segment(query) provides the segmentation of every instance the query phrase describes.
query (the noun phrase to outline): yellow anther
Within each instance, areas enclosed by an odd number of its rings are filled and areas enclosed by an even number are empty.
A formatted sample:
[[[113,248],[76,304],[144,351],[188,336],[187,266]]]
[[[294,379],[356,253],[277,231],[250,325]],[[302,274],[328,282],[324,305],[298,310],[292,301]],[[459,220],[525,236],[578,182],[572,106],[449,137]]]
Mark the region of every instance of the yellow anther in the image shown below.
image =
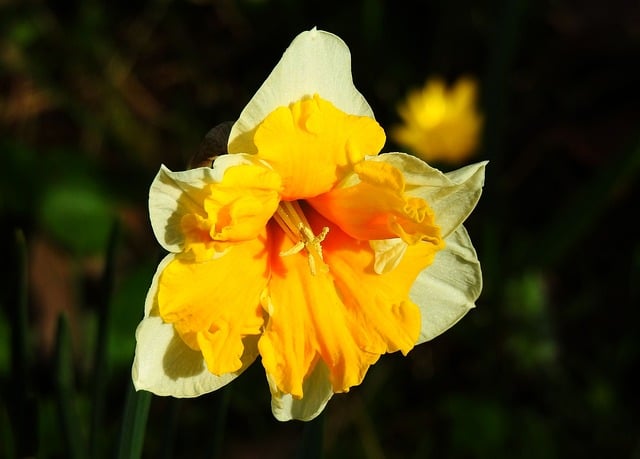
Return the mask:
[[[288,256],[298,253],[304,249],[307,251],[309,267],[314,276],[317,272],[318,266],[325,273],[328,269],[323,260],[321,243],[325,238],[329,230],[329,227],[324,227],[319,235],[314,234],[307,219],[304,214],[300,205],[297,201],[282,201],[274,215],[275,220],[287,235],[294,243],[292,247],[284,251],[280,252],[279,256]]]

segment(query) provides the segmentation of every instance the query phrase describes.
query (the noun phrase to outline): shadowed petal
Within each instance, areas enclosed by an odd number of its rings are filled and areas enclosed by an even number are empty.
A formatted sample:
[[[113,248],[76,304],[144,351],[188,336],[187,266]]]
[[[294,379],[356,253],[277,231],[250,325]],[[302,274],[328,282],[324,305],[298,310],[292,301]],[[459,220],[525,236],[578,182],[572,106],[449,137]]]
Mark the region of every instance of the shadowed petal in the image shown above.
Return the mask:
[[[155,237],[165,250],[176,253],[184,250],[185,237],[181,223],[183,216],[189,214],[199,215],[202,219],[206,217],[203,202],[208,193],[208,185],[220,182],[227,168],[242,164],[252,164],[254,161],[244,155],[224,155],[215,161],[215,168],[206,167],[174,172],[162,164],[151,185],[149,193],[149,213],[152,227]]]
[[[422,312],[422,325],[420,335],[417,344],[430,340],[447,330],[456,323],[473,307],[482,290],[482,278],[480,266],[475,250],[464,227],[461,226],[445,240],[446,248],[437,254],[432,265],[420,273],[410,292],[410,297],[420,308]]]
[[[175,331],[173,325],[164,323],[159,316],[151,316],[142,320],[136,331],[136,352],[132,372],[132,377],[136,390],[146,390],[161,396],[188,397],[195,397],[216,390],[238,377],[257,357],[256,337],[251,337],[244,341],[243,366],[235,372],[217,376],[208,371],[201,352],[195,351],[186,345]]]
[[[151,223],[155,237],[165,250],[173,253],[183,251],[185,239],[181,225],[181,217],[186,214],[199,214],[205,216],[201,205],[206,194],[206,185],[214,182],[214,171],[210,168],[199,168],[186,171],[174,172],[162,165],[151,185],[149,195],[149,211]]]
[[[333,392],[331,384],[329,380],[329,373],[326,365],[320,361],[316,363],[312,372],[306,378],[303,385],[304,397],[301,399],[296,399],[289,394],[285,394],[279,391],[267,373],[267,376],[272,394],[271,406],[274,417],[280,421],[288,421],[294,419],[305,421],[312,420],[321,413],[329,400],[333,396]]]
[[[136,347],[132,373],[132,377],[136,390],[146,390],[158,395],[180,397],[195,397],[216,390],[234,379],[246,369],[257,358],[257,337],[247,337],[244,342],[244,353],[242,357],[242,367],[235,372],[216,376],[207,370],[202,353],[194,350],[187,346],[177,333],[173,325],[164,323],[158,314],[157,293],[159,276],[165,266],[174,259],[176,255],[170,254],[161,262],[153,279],[151,287],[147,295],[145,307],[145,316],[136,330]]]

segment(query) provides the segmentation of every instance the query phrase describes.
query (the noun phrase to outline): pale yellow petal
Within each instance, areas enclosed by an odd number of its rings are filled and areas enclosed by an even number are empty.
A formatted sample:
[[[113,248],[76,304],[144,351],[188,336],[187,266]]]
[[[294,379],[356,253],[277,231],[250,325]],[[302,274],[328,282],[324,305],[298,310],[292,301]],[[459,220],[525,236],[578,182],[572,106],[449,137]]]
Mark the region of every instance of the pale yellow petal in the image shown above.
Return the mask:
[[[217,376],[208,371],[202,353],[193,350],[187,346],[175,331],[173,325],[164,323],[160,317],[153,315],[142,320],[136,331],[136,348],[134,361],[132,369],[132,377],[136,390],[146,390],[160,396],[187,397],[195,397],[219,389],[240,375],[255,359],[257,355],[256,340],[250,341],[246,340],[242,367],[237,371]]]
[[[245,155],[223,155],[216,160],[214,168],[204,167],[175,172],[162,165],[152,183],[149,193],[149,210],[151,225],[157,240],[165,250],[176,253],[185,250],[185,238],[184,229],[181,224],[182,220],[185,215],[199,216],[201,218],[206,218],[203,202],[208,193],[208,185],[220,182],[227,168],[243,164],[255,164],[255,160]]]
[[[315,366],[312,372],[308,375],[303,384],[304,397],[301,399],[297,399],[288,394],[283,393],[279,391],[267,373],[267,377],[272,394],[271,406],[274,417],[280,421],[298,420],[305,421],[310,421],[320,414],[333,394],[332,386],[329,379],[329,373],[325,364],[320,360]]]
[[[316,94],[333,103],[336,107],[349,114],[373,117],[372,110],[362,95],[358,92],[353,83],[351,73],[351,56],[348,48],[340,38],[330,33],[314,29],[298,35],[289,46],[276,66],[242,112],[238,120],[232,128],[229,140],[229,153],[255,153],[253,142],[253,132],[266,116],[277,108],[288,105],[305,97]]]
[[[145,300],[144,317],[150,316],[152,309],[157,316],[158,314],[157,295],[159,278],[164,268],[176,258],[176,254],[170,253],[163,258],[159,264],[156,270],[152,279],[151,285],[147,293]]]
[[[460,226],[457,230],[445,239],[446,245],[445,249],[437,253],[433,264],[419,274],[410,292],[410,297],[420,308],[422,312],[422,324],[418,344],[432,339],[447,330],[460,320],[469,310],[475,307],[475,302],[482,291],[482,277],[480,265],[474,248],[464,227]]]
[[[408,195],[418,197],[425,200],[434,212],[435,222],[441,229],[442,237],[446,237],[460,226],[475,207],[481,195],[484,181],[486,161],[473,164],[445,174],[429,165],[416,157],[402,153],[386,153],[367,159],[371,161],[381,161],[392,165],[401,170],[405,180],[405,190]]]
[[[157,239],[164,249],[170,252],[181,252],[184,248],[184,236],[180,223],[183,215],[195,213],[196,214],[203,214],[202,206],[206,185],[214,182],[214,171],[210,168],[200,168],[177,172],[172,172],[163,165],[152,182],[149,193],[149,211],[152,228]]]

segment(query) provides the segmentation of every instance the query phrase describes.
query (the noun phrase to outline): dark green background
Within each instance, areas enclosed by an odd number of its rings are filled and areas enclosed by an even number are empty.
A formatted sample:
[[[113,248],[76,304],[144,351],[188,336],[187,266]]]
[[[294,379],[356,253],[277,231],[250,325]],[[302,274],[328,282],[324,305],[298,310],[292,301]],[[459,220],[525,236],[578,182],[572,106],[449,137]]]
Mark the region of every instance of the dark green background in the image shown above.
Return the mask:
[[[475,310],[446,334],[413,350],[406,359],[396,354],[383,357],[358,388],[332,399],[324,416],[324,455],[331,458],[530,458],[597,457],[640,458],[636,367],[640,362],[637,325],[640,314],[640,245],[638,237],[640,142],[640,74],[635,68],[640,56],[640,7],[634,1],[436,1],[420,3],[378,0],[342,1],[244,0],[126,2],[6,0],[0,3],[0,233],[5,254],[0,282],[0,390],[0,457],[35,454],[39,457],[112,457],[117,451],[132,358],[135,328],[142,315],[144,296],[161,253],[149,226],[146,205],[148,188],[161,162],[173,169],[183,169],[207,130],[220,122],[235,119],[297,33],[315,26],[341,36],[352,50],[354,80],[385,129],[397,122],[396,104],[429,76],[440,75],[452,81],[463,74],[479,78],[485,122],[482,147],[471,161],[488,159],[485,193],[467,225],[483,265],[485,288]],[[191,400],[151,399],[143,457],[290,458],[300,449],[305,423],[277,423],[270,414],[268,388],[259,362],[225,390]],[[28,293],[28,334],[18,332],[20,293]],[[21,246],[28,250],[28,288],[19,287]],[[106,253],[114,255],[113,283],[103,281]],[[58,312],[65,311],[69,331],[55,337]],[[115,250],[105,248],[114,222],[119,222]],[[105,395],[103,408],[94,419],[96,387]],[[228,413],[224,433],[218,427],[220,408]],[[105,344],[104,360],[95,360],[97,344]],[[108,321],[99,320],[101,307],[107,305]],[[89,419],[100,420],[99,429],[91,430]],[[25,245],[16,243],[16,231],[24,235]],[[96,340],[104,323],[106,340]],[[385,152],[399,149],[388,140]]]

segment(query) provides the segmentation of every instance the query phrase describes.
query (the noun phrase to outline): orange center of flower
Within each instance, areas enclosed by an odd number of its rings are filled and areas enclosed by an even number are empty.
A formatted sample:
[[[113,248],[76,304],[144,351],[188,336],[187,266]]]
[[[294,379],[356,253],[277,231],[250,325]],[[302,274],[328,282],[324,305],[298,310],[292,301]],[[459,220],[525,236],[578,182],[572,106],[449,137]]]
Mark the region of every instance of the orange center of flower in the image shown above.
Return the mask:
[[[158,306],[163,321],[173,324],[183,341],[192,349],[201,351],[210,372],[217,375],[239,371],[249,350],[244,347],[258,334],[257,348],[274,389],[301,399],[314,374],[326,374],[334,392],[344,392],[361,382],[369,366],[384,352],[409,352],[418,338],[421,325],[420,309],[408,298],[413,282],[444,245],[432,211],[424,200],[410,194],[401,170],[385,162],[364,159],[377,154],[384,143],[384,132],[373,119],[345,114],[329,102],[315,95],[272,111],[256,129],[254,137],[256,153],[244,162],[225,168],[221,181],[206,186],[180,204],[187,211],[180,221],[186,255],[179,255],[163,271],[159,281]],[[391,239],[401,254],[387,269],[375,269],[381,255],[371,242]]]

